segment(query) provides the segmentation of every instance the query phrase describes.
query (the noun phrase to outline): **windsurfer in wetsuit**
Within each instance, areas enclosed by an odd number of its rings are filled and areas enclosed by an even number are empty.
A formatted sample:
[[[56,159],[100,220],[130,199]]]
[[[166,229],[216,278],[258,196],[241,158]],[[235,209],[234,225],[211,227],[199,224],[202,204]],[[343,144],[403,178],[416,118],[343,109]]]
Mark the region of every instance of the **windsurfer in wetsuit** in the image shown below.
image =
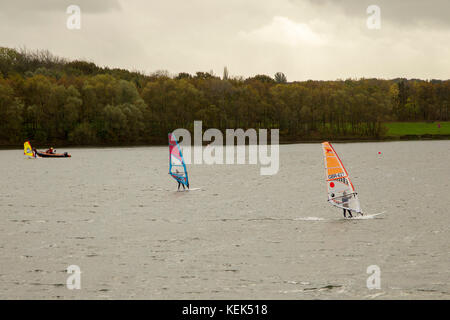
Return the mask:
[[[182,185],[184,190],[185,190],[185,188],[184,184],[183,184],[178,180],[177,179],[178,185],[178,192],[180,189],[180,185]],[[180,175],[179,171],[178,170],[177,168],[175,171],[176,175]]]
[[[185,190],[185,188],[184,184],[182,184],[179,180],[178,183],[178,192],[180,189],[180,185],[182,185],[184,190]]]
[[[348,211],[349,215],[350,219],[351,218],[353,217],[350,209],[348,209],[348,202],[350,198],[351,197],[347,196],[347,192],[345,191],[344,190],[342,200],[342,204],[344,208],[343,209],[343,214],[345,218],[346,216],[346,211]]]

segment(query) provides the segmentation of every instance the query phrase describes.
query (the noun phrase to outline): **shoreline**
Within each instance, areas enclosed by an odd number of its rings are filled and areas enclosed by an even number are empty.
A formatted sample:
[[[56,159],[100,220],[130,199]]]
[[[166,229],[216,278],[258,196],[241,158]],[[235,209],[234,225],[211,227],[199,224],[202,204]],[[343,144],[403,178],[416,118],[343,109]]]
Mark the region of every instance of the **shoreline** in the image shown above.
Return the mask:
[[[425,134],[423,135],[414,135],[394,136],[390,136],[377,139],[372,138],[362,139],[348,138],[326,139],[291,140],[280,141],[279,145],[301,144],[320,143],[324,141],[331,141],[334,143],[350,143],[373,142],[384,142],[407,141],[427,141],[450,140],[450,135],[439,135]],[[99,148],[122,148],[145,147],[159,147],[166,146],[166,143],[144,144],[104,144],[84,145],[62,144],[60,145],[56,143],[50,143],[47,145],[56,145],[55,149],[58,148],[76,148],[80,149]],[[23,145],[0,145],[0,150],[19,150],[23,149]],[[39,149],[44,149],[47,147],[36,148]],[[202,145],[205,146],[206,142]]]

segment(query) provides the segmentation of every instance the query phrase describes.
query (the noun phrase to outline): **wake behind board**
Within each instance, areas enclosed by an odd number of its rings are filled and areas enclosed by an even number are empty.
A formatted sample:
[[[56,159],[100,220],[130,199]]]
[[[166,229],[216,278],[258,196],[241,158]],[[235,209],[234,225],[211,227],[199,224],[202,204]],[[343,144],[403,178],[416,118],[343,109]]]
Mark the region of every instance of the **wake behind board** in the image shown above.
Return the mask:
[[[352,218],[348,217],[344,219],[353,220],[364,220],[373,219],[378,216],[383,214],[387,211],[382,211],[384,212],[381,212],[373,214],[367,214],[354,216]]]
[[[200,188],[195,188],[185,189],[175,190],[178,192],[187,192],[198,191],[202,190],[201,186]]]
[[[347,220],[363,220],[376,219],[376,217],[385,213],[387,211],[383,211],[383,212],[372,214],[368,214],[364,213],[364,215],[353,216],[352,218],[348,217],[343,218],[343,216],[335,218],[311,217],[313,216],[303,217],[299,217],[292,220],[296,221],[300,221],[317,222],[329,222]]]

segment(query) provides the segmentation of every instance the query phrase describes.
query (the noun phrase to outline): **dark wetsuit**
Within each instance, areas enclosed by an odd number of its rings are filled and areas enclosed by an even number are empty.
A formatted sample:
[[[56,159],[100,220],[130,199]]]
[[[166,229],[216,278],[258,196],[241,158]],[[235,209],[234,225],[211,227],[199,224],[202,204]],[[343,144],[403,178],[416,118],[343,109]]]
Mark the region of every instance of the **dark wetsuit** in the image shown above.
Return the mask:
[[[342,198],[342,202],[344,207],[343,210],[343,214],[345,218],[346,216],[346,211],[348,211],[349,215],[350,219],[351,218],[353,217],[350,209],[345,209],[348,208],[348,202],[350,198],[350,196],[346,194],[344,194],[344,196]]]
[[[351,210],[347,209],[343,209],[343,214],[345,218],[346,216],[346,211],[348,211],[349,215],[350,219],[351,218],[353,217],[351,213]]]

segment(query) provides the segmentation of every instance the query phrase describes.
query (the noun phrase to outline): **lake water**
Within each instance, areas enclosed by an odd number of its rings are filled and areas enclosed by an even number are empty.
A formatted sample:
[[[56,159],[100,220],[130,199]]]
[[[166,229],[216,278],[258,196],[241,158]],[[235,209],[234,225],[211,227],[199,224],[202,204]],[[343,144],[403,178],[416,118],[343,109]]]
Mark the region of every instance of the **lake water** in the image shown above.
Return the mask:
[[[384,212],[372,219],[344,220],[341,211],[327,204],[321,144],[280,145],[280,170],[275,176],[260,176],[258,165],[189,165],[191,187],[202,189],[189,192],[176,192],[176,183],[168,174],[168,151],[166,147],[68,149],[71,159],[25,159],[21,150],[0,150],[1,183],[0,188],[0,299],[92,299],[343,299],[415,299],[450,299],[450,240],[449,236],[450,216],[450,141],[399,142],[334,144],[357,189],[363,210],[370,214]],[[66,289],[67,269],[70,264],[81,268],[81,290]],[[380,267],[381,288],[370,290],[366,287],[367,269],[372,264]]]

